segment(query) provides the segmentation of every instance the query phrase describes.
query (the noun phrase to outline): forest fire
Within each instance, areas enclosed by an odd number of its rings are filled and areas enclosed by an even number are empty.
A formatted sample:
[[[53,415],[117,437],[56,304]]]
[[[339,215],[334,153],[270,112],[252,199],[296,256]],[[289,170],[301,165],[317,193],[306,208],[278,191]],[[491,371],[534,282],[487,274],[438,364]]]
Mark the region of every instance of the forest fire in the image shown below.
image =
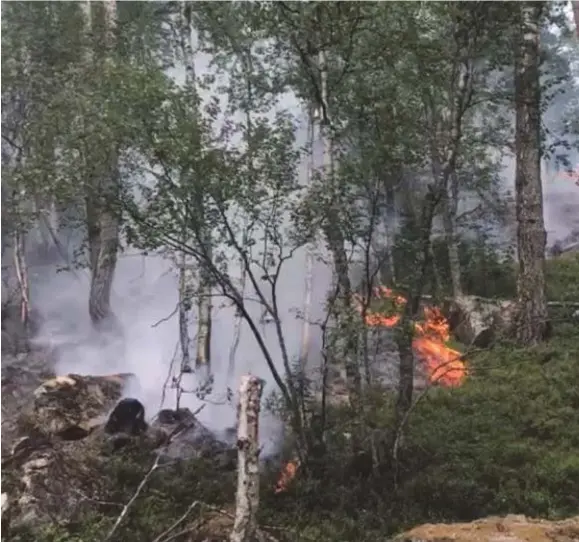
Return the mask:
[[[288,486],[295,477],[299,468],[299,460],[291,460],[286,463],[282,469],[276,485],[274,491],[275,494],[281,493],[287,490]]]
[[[461,358],[461,353],[449,347],[445,344],[450,338],[449,323],[437,307],[424,307],[424,322],[415,324],[415,334],[412,347],[426,367],[429,381],[448,387],[460,386],[466,375],[466,367]],[[388,316],[367,308],[364,320],[369,327],[393,327],[400,321],[400,315],[396,314]],[[289,485],[296,475],[300,465],[297,460],[287,461],[281,471],[274,492],[278,494],[286,491]],[[394,308],[399,309],[405,305],[406,301],[404,297],[394,294],[391,289],[385,287],[375,288],[374,293],[376,297],[389,299],[393,302]],[[362,299],[356,296],[355,301],[358,310],[362,313]]]
[[[419,324],[415,324],[416,334],[413,340],[413,349],[420,357],[427,369],[429,381],[450,387],[460,385],[466,374],[466,367],[461,358],[461,353],[448,347],[445,343],[450,339],[449,323],[437,307],[426,307],[424,311],[425,321]],[[365,321],[367,325],[374,327],[382,326],[387,327],[393,327],[400,321],[400,315],[387,316],[368,309],[365,316]],[[384,287],[375,288],[374,292],[377,297],[391,299],[395,308],[400,308],[406,303],[406,299],[400,296],[394,295],[391,289]],[[356,298],[357,308],[362,313],[362,303],[360,298]]]

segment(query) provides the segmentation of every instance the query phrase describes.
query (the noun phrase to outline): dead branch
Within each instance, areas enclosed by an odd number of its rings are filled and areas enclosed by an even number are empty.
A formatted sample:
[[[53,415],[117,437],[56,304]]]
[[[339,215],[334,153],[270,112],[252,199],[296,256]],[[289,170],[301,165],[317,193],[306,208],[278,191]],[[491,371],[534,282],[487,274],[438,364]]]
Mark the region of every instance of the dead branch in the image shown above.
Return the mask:
[[[579,301],[550,301],[546,303],[548,307],[558,307],[579,308]],[[471,298],[476,301],[484,303],[499,303],[504,300],[486,298],[478,296],[474,296],[468,295],[467,297]],[[421,299],[426,300],[435,300],[435,296],[425,294],[421,296]],[[454,297],[446,297],[441,300],[450,302],[454,301]]]
[[[123,520],[126,516],[129,510],[138,497],[145,486],[153,474],[159,467],[162,454],[163,453],[159,452],[152,466],[140,483],[133,495],[126,505],[125,504],[115,523],[103,542],[107,542],[112,539],[112,537]]]
[[[161,324],[166,322],[168,321],[178,312],[179,308],[179,302],[175,307],[173,311],[167,316],[163,318],[151,325],[152,328],[155,328]]]
[[[201,503],[198,501],[194,501],[187,509],[183,515],[177,520],[167,529],[152,541],[155,542],[160,542],[167,539],[165,537],[175,530],[188,516],[194,508],[198,506]]]

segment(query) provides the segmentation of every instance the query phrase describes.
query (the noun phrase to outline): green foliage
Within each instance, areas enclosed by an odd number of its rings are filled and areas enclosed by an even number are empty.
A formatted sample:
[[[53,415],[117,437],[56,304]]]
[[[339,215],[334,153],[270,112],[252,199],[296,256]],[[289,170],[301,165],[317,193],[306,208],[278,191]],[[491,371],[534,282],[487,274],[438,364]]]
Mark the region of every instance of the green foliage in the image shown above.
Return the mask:
[[[394,397],[382,392],[370,394],[363,423],[347,409],[332,409],[328,417],[327,452],[322,464],[312,467],[309,477],[304,472],[286,495],[263,494],[263,520],[284,526],[295,525],[291,533],[308,532],[315,540],[374,540],[415,524],[433,522],[467,521],[488,515],[518,513],[538,517],[561,517],[576,513],[579,506],[579,463],[576,451],[579,443],[579,392],[574,384],[579,377],[579,330],[569,325],[559,324],[551,341],[536,349],[518,349],[508,344],[469,357],[470,376],[462,387],[452,389],[432,388],[418,401],[410,417],[399,452],[398,485],[393,487],[391,453],[394,418]],[[378,472],[371,472],[368,441],[362,437],[361,423],[377,435],[382,457]],[[359,436],[357,444],[347,437],[347,433]]]
[[[418,513],[431,520],[465,519],[492,514],[514,512],[537,516],[553,516],[571,514],[579,508],[579,464],[575,450],[579,444],[579,425],[578,421],[579,393],[571,383],[579,379],[579,368],[576,362],[579,352],[579,333],[565,339],[557,335],[550,343],[534,350],[517,350],[508,346],[502,346],[474,357],[470,361],[471,375],[464,386],[455,390],[434,389],[417,407],[412,417],[404,452],[405,479],[402,498]]]
[[[548,261],[546,269],[547,285],[547,293],[548,299],[555,301],[572,301],[577,302],[579,299],[579,253],[575,252],[574,254],[568,254],[553,260]]]
[[[265,314],[276,322],[285,375],[280,375],[265,341],[259,346],[294,416],[299,406],[297,388],[281,323],[276,286],[282,265],[322,230],[334,232],[344,253],[383,244],[376,225],[395,222],[400,227],[393,252],[398,289],[413,289],[423,279],[418,242],[424,237],[421,209],[426,185],[432,183],[449,152],[454,152],[451,193],[457,200],[474,194],[480,207],[456,217],[464,291],[481,297],[514,297],[516,268],[510,255],[499,255],[483,230],[502,224],[505,216],[499,193],[502,154],[512,142],[512,41],[518,9],[507,3],[173,3],[118,2],[117,48],[104,63],[101,7],[96,6],[89,34],[80,3],[8,2],[2,22],[3,135],[16,158],[4,170],[11,195],[8,200],[19,229],[31,224],[39,208],[56,201],[69,210],[90,195],[92,178],[102,175],[112,143],[118,152],[122,179],[122,200],[110,202],[123,216],[127,243],[147,251],[168,249],[186,255],[210,274],[217,293],[234,302],[260,342],[259,327],[247,311],[239,268],[246,273]],[[291,540],[374,540],[407,524],[422,521],[464,519],[508,511],[542,515],[568,514],[579,506],[575,488],[579,487],[577,393],[579,338],[572,325],[558,322],[552,342],[536,350],[515,350],[507,345],[468,357],[473,374],[461,389],[431,389],[413,410],[394,466],[392,459],[394,399],[389,393],[369,391],[359,411],[332,408],[325,418],[327,455],[307,466],[289,493],[274,496],[271,475],[264,476],[262,522],[278,524]],[[118,531],[118,540],[150,540],[197,499],[219,505],[233,501],[234,477],[217,472],[212,463],[198,461],[159,470]],[[108,504],[95,504],[96,512],[69,526],[52,526],[31,539],[64,542],[101,540],[146,473],[150,457],[112,459],[102,475],[113,481]],[[323,109],[322,143],[333,147],[329,160],[305,188],[300,182],[296,118],[284,102],[289,90],[306,110]],[[548,294],[550,300],[579,300],[578,257],[547,262]],[[542,103],[545,109],[569,75],[569,61],[553,38]],[[450,294],[448,246],[436,239],[427,277],[441,277],[441,284],[429,284],[424,291],[443,296]],[[199,51],[211,55],[212,74],[196,74],[191,23],[199,35]],[[469,91],[456,102],[463,69],[471,70]],[[184,81],[167,73],[172,66],[185,69]],[[380,463],[372,470],[370,434]],[[325,66],[326,97],[322,96],[322,62]],[[460,127],[452,126],[453,112],[459,109]],[[396,309],[388,300],[380,308],[392,314]],[[555,147],[572,148],[567,138]]]

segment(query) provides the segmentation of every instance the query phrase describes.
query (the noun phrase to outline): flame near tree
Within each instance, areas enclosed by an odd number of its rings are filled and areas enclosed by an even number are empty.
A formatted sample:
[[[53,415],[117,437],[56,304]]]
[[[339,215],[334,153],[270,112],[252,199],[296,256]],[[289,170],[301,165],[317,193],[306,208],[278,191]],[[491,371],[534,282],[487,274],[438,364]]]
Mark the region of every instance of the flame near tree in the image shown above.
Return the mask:
[[[449,323],[437,307],[424,307],[424,321],[415,325],[415,335],[413,339],[413,349],[425,367],[430,384],[436,383],[448,387],[460,386],[466,375],[466,367],[461,358],[461,353],[451,348],[446,345],[450,337]],[[364,319],[367,326],[374,327],[381,326],[391,328],[397,325],[402,317],[398,314],[386,315],[380,312],[366,309]],[[288,462],[283,467],[274,490],[276,494],[284,492],[295,477],[299,468],[299,463],[296,459]],[[374,288],[374,295],[378,298],[391,300],[398,312],[407,302],[405,298],[394,294],[391,289],[384,287]],[[354,301],[358,310],[363,315],[363,300],[357,296]]]
[[[461,385],[466,375],[466,367],[461,358],[461,353],[451,348],[446,345],[450,337],[449,323],[437,307],[424,307],[424,322],[415,324],[415,336],[413,340],[413,349],[425,367],[430,383],[437,383],[449,387]],[[391,328],[399,323],[401,316],[397,314],[387,316],[381,313],[366,309],[365,320],[366,325],[373,327],[383,326]],[[395,309],[401,309],[407,301],[404,297],[394,294],[391,289],[384,287],[376,287],[374,291],[375,296],[382,299],[389,299],[393,302]],[[355,301],[358,309],[362,314],[362,301],[358,296]]]

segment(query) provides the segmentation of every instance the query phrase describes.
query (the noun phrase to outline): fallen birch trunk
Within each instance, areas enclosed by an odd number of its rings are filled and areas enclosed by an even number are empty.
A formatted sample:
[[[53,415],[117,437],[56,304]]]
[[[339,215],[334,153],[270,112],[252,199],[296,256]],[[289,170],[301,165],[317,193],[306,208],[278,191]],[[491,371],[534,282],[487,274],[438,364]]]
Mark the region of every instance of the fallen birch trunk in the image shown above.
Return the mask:
[[[263,380],[251,375],[242,376],[239,392],[238,431],[237,445],[238,449],[238,480],[236,502],[236,510],[234,524],[230,538],[230,542],[252,542],[256,539],[257,529],[257,523],[256,516],[259,504],[259,467],[258,463],[259,449],[258,427],[259,423],[260,402],[263,389]]]
[[[465,344],[481,348],[485,348],[501,336],[509,336],[512,332],[515,321],[517,306],[517,302],[513,300],[490,299],[471,295],[465,295],[455,298],[446,298],[441,301],[441,309],[443,314],[449,322],[451,331],[456,339]],[[551,301],[546,304],[551,308],[579,308],[579,302]],[[432,296],[425,295],[421,297],[425,301],[433,300]]]

